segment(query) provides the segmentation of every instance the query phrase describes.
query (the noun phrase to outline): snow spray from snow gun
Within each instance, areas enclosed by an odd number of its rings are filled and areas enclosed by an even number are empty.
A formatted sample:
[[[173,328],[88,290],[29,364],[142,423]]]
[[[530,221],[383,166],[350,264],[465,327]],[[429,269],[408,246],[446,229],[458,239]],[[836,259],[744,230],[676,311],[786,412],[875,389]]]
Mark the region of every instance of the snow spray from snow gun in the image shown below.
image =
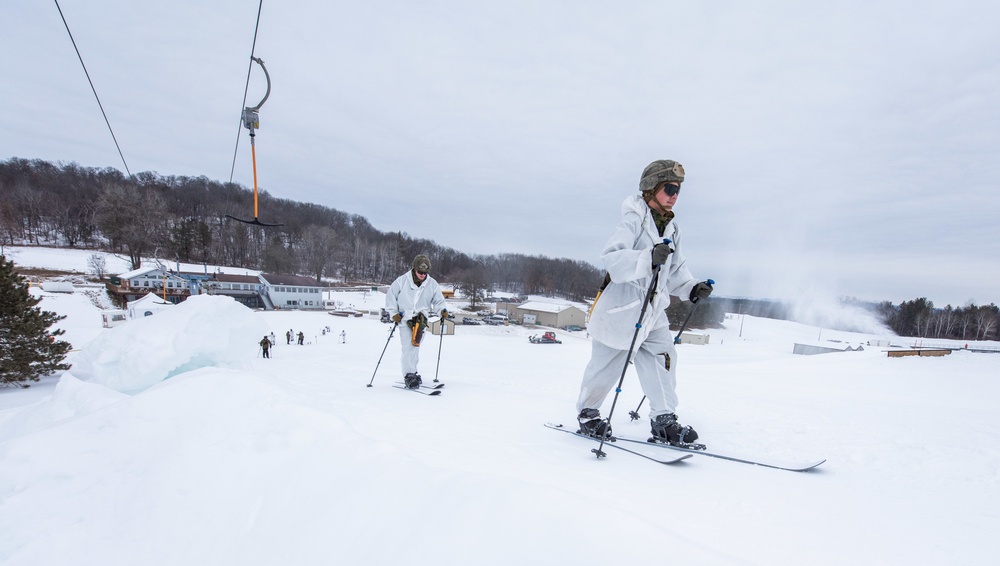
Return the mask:
[[[687,326],[691,318],[700,303],[698,296],[691,300],[693,305],[673,341],[675,345],[680,343],[680,338]],[[641,417],[638,412],[646,398],[645,394],[636,409],[628,413],[632,421],[637,420]],[[714,286],[715,282],[712,278],[705,281],[710,285]]]
[[[381,354],[377,363],[371,379],[367,387],[371,388],[373,385],[372,384],[382,359],[396,329],[399,325],[399,323],[395,322],[391,330],[385,346]]]
[[[610,430],[610,423],[621,391],[622,386],[633,352],[645,313],[650,303],[657,286],[659,273],[661,265],[654,265],[650,285],[646,293],[638,319],[635,325],[635,331],[633,335],[619,381],[615,390],[615,395],[608,416],[605,420],[607,424],[606,430]],[[608,439],[608,435],[602,434],[599,446],[590,451],[596,455],[598,459],[606,456],[602,449],[606,440]],[[667,244],[672,243],[670,239],[664,238],[662,243]]]

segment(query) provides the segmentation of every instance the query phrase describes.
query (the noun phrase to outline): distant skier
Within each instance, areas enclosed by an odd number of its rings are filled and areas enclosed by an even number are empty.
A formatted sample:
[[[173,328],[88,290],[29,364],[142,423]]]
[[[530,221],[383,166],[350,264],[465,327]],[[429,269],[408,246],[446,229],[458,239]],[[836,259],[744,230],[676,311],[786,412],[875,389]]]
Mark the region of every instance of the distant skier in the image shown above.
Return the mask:
[[[700,282],[690,274],[681,247],[681,238],[672,208],[676,204],[685,173],[681,164],[671,160],[658,160],[647,166],[642,173],[639,185],[641,194],[627,197],[622,205],[622,218],[601,253],[607,272],[604,285],[593,306],[588,330],[592,337],[592,354],[583,376],[577,406],[580,431],[591,436],[611,435],[611,425],[600,418],[599,408],[621,375],[627,359],[632,338],[637,335],[633,357],[641,386],[650,402],[651,431],[656,438],[671,442],[692,442],[699,437],[693,428],[679,425],[675,412],[678,402],[676,394],[676,353],[665,310],[670,303],[670,295],[690,300],[707,298],[714,288],[707,282]],[[652,284],[655,266],[660,266],[654,293],[642,319],[638,321],[646,293]],[[663,243],[664,238],[670,239],[671,243]]]
[[[390,286],[386,296],[386,310],[391,313],[393,322],[398,324],[405,318],[409,332],[400,332],[402,352],[402,370],[404,374],[404,382],[407,388],[415,389],[422,383],[421,376],[417,373],[419,357],[419,347],[423,332],[427,325],[428,316],[439,311],[443,319],[447,315],[446,304],[438,282],[430,276],[431,262],[426,255],[420,254],[415,257],[412,263],[412,269],[398,277]]]
[[[342,330],[342,332],[340,334],[340,343],[345,344],[346,344],[346,330]]]
[[[297,340],[298,338],[297,344],[299,345],[303,345],[304,343],[304,334],[301,330],[297,335]]]
[[[272,331],[269,335],[269,340],[272,346],[276,345],[276,338],[274,332]]]
[[[290,345],[292,340],[293,334],[291,329],[287,331],[286,335],[286,339],[287,345]]]
[[[259,342],[262,352],[262,358],[270,358],[269,353],[271,346],[272,345],[268,336],[264,336],[262,340]]]

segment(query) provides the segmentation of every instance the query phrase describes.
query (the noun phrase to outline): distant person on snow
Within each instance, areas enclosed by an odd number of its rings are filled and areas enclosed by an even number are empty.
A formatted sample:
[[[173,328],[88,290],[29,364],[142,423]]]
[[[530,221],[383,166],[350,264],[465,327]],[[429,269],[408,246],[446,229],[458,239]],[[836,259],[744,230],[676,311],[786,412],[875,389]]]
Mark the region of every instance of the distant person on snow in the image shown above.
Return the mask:
[[[269,358],[269,352],[271,345],[271,343],[268,337],[269,336],[265,336],[259,343],[262,350],[262,358]]]
[[[428,316],[439,311],[443,319],[447,316],[446,304],[438,282],[430,276],[431,262],[426,255],[421,254],[414,258],[411,270],[398,277],[390,286],[386,296],[385,310],[393,314],[391,319],[397,325],[405,319],[409,332],[400,332],[402,351],[402,368],[406,388],[417,389],[423,381],[417,371],[419,356],[419,347],[423,332],[428,323]]]
[[[287,345],[290,345],[292,340],[292,336],[293,336],[292,330],[288,330],[286,334],[286,337]]]
[[[714,288],[707,282],[700,282],[690,274],[682,251],[680,231],[674,219],[673,207],[677,201],[685,173],[682,165],[672,160],[657,160],[646,167],[640,176],[640,194],[626,198],[622,205],[622,217],[601,254],[607,272],[604,285],[593,306],[588,327],[592,340],[592,356],[584,372],[576,408],[581,432],[591,436],[611,435],[610,424],[600,418],[599,408],[623,372],[632,338],[636,336],[633,358],[641,387],[650,402],[651,431],[655,438],[668,442],[692,442],[699,437],[693,428],[680,426],[675,412],[678,402],[676,394],[676,353],[665,309],[669,306],[671,295],[690,300],[707,298]],[[643,319],[639,321],[642,304],[655,276],[658,280]]]
[[[298,339],[298,345],[303,345],[304,343],[304,334],[301,330],[297,335]]]

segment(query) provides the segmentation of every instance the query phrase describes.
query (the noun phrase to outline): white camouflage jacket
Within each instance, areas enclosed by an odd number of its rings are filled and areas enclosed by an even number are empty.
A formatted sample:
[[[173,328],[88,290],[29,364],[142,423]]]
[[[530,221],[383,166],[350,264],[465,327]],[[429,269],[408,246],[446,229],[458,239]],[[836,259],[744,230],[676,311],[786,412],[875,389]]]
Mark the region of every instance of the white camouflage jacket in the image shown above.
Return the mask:
[[[602,258],[611,279],[594,306],[587,329],[593,338],[615,349],[627,350],[630,345],[653,273],[651,252],[654,245],[669,237],[674,251],[660,269],[656,292],[644,315],[636,342],[640,345],[651,331],[669,325],[665,310],[670,304],[669,296],[674,295],[688,301],[691,290],[697,283],[687,268],[678,227],[673,220],[667,225],[663,237],[659,236],[651,211],[639,194],[626,198],[622,205],[622,218],[602,252]]]
[[[419,287],[413,282],[412,269],[398,277],[390,286],[386,296],[385,309],[391,316],[401,312],[404,322],[412,318],[418,313],[422,313],[429,318],[432,314],[437,315],[442,309],[446,308],[446,303],[443,297],[440,286],[429,274]]]

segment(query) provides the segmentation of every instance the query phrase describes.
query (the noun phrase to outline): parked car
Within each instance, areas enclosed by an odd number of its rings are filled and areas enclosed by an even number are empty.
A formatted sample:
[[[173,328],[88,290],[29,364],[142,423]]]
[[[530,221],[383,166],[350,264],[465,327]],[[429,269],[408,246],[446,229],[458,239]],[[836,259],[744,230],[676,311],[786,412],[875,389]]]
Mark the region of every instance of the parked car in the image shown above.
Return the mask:
[[[465,325],[482,325],[485,323],[484,322],[478,319],[465,317],[467,318],[463,318],[462,324]]]
[[[563,330],[572,332],[585,330],[584,329],[584,328],[580,326],[576,325],[568,325],[563,327]]]

